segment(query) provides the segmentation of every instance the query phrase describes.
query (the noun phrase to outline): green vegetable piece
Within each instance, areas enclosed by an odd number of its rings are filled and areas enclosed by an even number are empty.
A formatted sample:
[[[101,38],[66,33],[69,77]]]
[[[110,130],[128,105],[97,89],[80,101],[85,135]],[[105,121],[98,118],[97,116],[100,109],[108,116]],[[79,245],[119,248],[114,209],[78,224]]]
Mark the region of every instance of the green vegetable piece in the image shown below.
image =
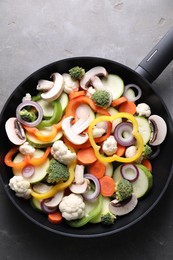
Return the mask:
[[[132,183],[125,179],[122,179],[118,181],[116,185],[116,196],[119,201],[122,201],[128,198],[132,195],[133,189]]]
[[[105,107],[109,106],[110,102],[110,93],[108,91],[104,90],[96,90],[96,91],[91,97],[91,98],[95,103],[97,106],[101,107]]]
[[[30,111],[26,109],[21,109],[23,110],[20,110],[19,114],[22,119],[27,122],[34,122],[37,118],[36,113],[35,115],[35,111],[30,110],[32,111]]]
[[[142,153],[142,155],[143,159],[149,159],[151,154],[152,154],[152,149],[147,143],[144,147],[144,149]]]
[[[63,110],[62,112],[62,107],[60,102],[56,100],[57,101],[52,101],[51,103],[53,107],[54,111],[52,117],[50,119],[46,119],[42,120],[38,126],[37,127],[37,128],[42,129],[42,128],[52,126],[54,124],[58,123],[62,116]]]
[[[47,170],[47,177],[46,179],[48,183],[53,183],[57,182],[56,183],[60,182],[67,181],[67,180],[69,177],[69,172],[67,166],[66,166],[63,164],[59,162],[53,158],[50,161],[49,166]]]
[[[110,225],[114,224],[115,219],[116,219],[115,215],[114,215],[110,212],[105,213],[107,214],[102,214],[101,217],[101,221],[103,225]]]
[[[72,78],[72,79],[76,80],[80,80],[84,75],[85,73],[85,69],[81,68],[83,67],[76,66],[72,68],[69,70],[69,73]]]
[[[78,228],[83,226],[88,223],[91,219],[95,218],[101,211],[102,207],[102,203],[103,199],[102,195],[99,195],[97,202],[96,208],[95,206],[87,215],[86,215],[80,219],[75,220],[67,221],[68,225],[70,225],[72,227]]]

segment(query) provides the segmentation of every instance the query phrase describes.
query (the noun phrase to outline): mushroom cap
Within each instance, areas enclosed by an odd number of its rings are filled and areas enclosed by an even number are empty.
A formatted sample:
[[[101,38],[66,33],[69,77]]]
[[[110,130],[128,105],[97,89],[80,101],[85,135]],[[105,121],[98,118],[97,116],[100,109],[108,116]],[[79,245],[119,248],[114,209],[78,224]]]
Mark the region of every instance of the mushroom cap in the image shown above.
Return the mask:
[[[117,215],[115,216],[120,216],[130,213],[136,206],[138,202],[137,196],[135,194],[131,194],[133,195],[128,199],[125,201],[120,202],[116,199],[110,202],[109,207],[110,210],[112,214]]]
[[[167,127],[166,123],[163,118],[157,115],[151,115],[149,118],[149,122],[150,122],[153,129],[153,134],[149,142],[151,144],[149,145],[157,146],[155,145],[160,145],[164,140],[166,136],[167,132]]]
[[[85,143],[88,139],[88,135],[87,133],[83,134],[79,134],[74,131],[72,127],[72,120],[74,119],[73,116],[70,116],[68,117],[64,119],[63,118],[62,125],[62,129],[64,133],[64,134],[68,140],[74,144],[79,145]]]
[[[48,91],[41,94],[42,99],[46,101],[50,102],[57,99],[61,94],[62,93],[64,88],[63,83],[63,76],[61,74],[57,73],[54,73],[50,76],[53,77],[54,84],[52,88]]]
[[[26,140],[25,133],[23,128],[19,121],[14,117],[12,117],[8,119],[5,124],[5,129],[8,137],[11,142],[16,145],[22,145]]]
[[[105,68],[101,66],[97,66],[93,68],[86,72],[82,79],[80,81],[80,85],[82,89],[87,90],[87,87],[89,83],[94,76],[104,76],[106,77],[108,73],[107,72]]]

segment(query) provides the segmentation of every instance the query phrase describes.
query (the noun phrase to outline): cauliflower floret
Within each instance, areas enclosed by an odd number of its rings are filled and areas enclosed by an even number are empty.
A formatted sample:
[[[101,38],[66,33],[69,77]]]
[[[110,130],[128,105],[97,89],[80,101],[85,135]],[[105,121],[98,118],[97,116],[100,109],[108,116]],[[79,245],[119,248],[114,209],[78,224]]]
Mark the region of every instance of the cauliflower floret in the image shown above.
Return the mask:
[[[62,74],[64,81],[63,86],[64,84],[64,91],[65,93],[70,94],[73,90],[77,89],[78,91],[79,87],[79,81],[73,80],[70,75],[71,74],[65,73],[63,74]]]
[[[102,136],[106,131],[104,128],[95,126],[93,129],[92,134],[94,138],[97,138]]]
[[[151,115],[151,110],[148,104],[144,103],[141,103],[137,105],[136,110],[137,114],[139,114],[139,116],[143,116],[148,117]]]
[[[71,152],[68,148],[64,143],[63,141],[59,140],[57,141],[52,145],[51,152],[52,156],[58,161],[66,165],[68,165],[73,161],[76,159],[76,153]]]
[[[63,197],[63,198],[59,205],[59,208],[61,212],[63,217],[67,220],[69,221],[72,220],[79,219],[83,217],[85,212],[85,204],[81,195],[72,193],[70,195]]]
[[[20,153],[22,153],[24,155],[33,155],[35,151],[35,148],[32,146],[27,142],[26,142],[20,146],[19,149]]]
[[[96,91],[97,90],[93,87],[91,86],[87,89],[86,96],[91,97]]]
[[[22,102],[27,101],[31,101],[32,97],[31,99],[31,94],[30,93],[26,93],[26,95],[22,98]]]
[[[29,199],[31,196],[30,182],[23,178],[25,177],[22,176],[14,176],[10,179],[9,184],[9,186],[14,192],[15,190],[16,196],[21,197],[23,197],[25,199]]]
[[[103,143],[102,149],[105,154],[109,156],[110,155],[112,155],[116,152],[117,148],[117,143],[114,137],[114,135],[113,137],[112,135],[108,137]]]
[[[125,157],[128,158],[132,157],[136,154],[137,150],[136,146],[131,146],[127,148],[125,152]]]

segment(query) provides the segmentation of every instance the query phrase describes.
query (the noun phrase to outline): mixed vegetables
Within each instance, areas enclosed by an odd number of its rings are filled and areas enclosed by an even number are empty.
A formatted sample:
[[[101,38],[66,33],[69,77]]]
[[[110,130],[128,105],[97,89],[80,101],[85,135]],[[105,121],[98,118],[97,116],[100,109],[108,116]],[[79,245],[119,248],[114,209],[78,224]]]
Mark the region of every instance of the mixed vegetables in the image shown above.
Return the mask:
[[[5,125],[6,133],[13,146],[5,156],[4,161],[7,166],[11,167],[14,175],[9,181],[9,186],[17,196],[30,201],[33,209],[39,210],[41,214],[45,214],[50,222],[56,224],[65,221],[72,227],[80,227],[88,223],[101,223],[105,225],[112,225],[118,217],[129,213],[137,207],[138,200],[149,192],[153,185],[152,166],[151,161],[158,155],[160,145],[166,137],[167,127],[164,119],[157,115],[151,114],[151,109],[148,104],[139,102],[142,96],[142,92],[139,86],[132,84],[124,85],[123,80],[117,75],[108,73],[104,67],[95,67],[87,71],[79,66],[70,69],[68,73],[61,74],[57,72],[51,75],[51,80],[40,79],[36,88],[39,94],[32,96],[28,92],[16,109],[16,117],[9,118]]]

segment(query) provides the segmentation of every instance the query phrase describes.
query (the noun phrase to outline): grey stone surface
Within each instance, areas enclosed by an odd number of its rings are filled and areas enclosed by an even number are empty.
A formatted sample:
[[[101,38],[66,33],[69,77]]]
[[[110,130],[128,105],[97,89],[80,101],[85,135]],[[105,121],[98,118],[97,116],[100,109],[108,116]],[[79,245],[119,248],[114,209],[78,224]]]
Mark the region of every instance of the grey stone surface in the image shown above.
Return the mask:
[[[78,56],[97,56],[115,60],[134,69],[138,64],[173,24],[173,0],[148,0],[144,1],[130,0],[52,0],[48,1],[44,0],[0,0],[0,7],[0,111],[4,105],[6,100],[15,88],[30,74],[41,67],[56,60]],[[65,238],[56,236],[37,227],[22,216],[6,197],[3,189],[0,184],[0,259],[5,260],[70,259],[114,259],[169,260],[173,259],[173,184],[172,180],[165,194],[155,209],[143,220],[134,226],[118,235],[111,237],[83,240]],[[173,116],[173,64],[170,64],[154,83],[153,87],[157,89],[158,93],[162,97]]]

